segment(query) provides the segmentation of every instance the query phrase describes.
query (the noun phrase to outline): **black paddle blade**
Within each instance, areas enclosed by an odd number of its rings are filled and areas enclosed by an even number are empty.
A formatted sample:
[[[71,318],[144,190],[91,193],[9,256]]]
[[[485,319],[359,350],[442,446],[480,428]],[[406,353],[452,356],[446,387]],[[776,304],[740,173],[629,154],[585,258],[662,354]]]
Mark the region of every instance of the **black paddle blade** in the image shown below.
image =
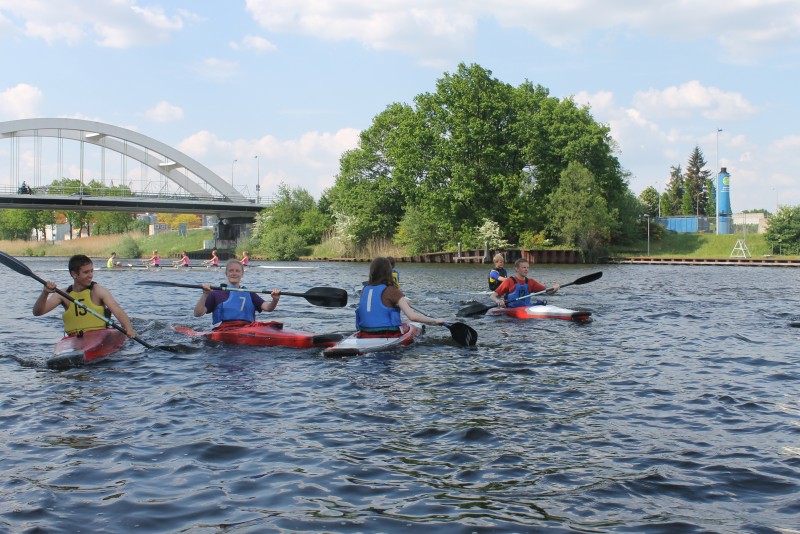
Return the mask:
[[[464,323],[458,322],[452,324],[448,323],[444,324],[450,331],[453,338],[460,346],[475,346],[478,339],[478,334],[474,329]]]
[[[481,303],[477,302],[472,302],[465,307],[458,311],[456,315],[459,317],[469,317],[483,315],[490,309],[496,307],[496,305],[485,305]]]
[[[570,284],[564,284],[567,285],[581,285],[592,282],[602,277],[602,271],[600,272],[596,272],[579,278]]]
[[[15,271],[23,275],[31,277],[38,278],[25,264],[13,257],[1,251],[0,252],[0,262]]]
[[[346,307],[348,299],[348,294],[346,290],[340,288],[326,287],[314,287],[303,293],[297,293],[281,292],[282,295],[297,296],[303,297],[310,303],[318,306],[329,307]]]

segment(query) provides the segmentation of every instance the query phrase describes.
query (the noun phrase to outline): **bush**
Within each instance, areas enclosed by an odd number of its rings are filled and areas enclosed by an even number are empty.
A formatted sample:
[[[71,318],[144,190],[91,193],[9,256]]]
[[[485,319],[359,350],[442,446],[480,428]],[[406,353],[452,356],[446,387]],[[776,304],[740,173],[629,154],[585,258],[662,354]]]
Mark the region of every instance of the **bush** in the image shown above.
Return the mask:
[[[289,261],[296,260],[306,252],[306,246],[303,239],[289,226],[278,226],[268,231],[260,241],[262,247],[258,249],[267,259],[281,261]]]
[[[133,238],[129,236],[125,236],[120,243],[117,248],[117,252],[119,257],[128,258],[137,258],[141,256],[141,251],[137,243]]]
[[[525,231],[520,236],[520,246],[524,249],[533,249],[551,246],[553,244],[551,240],[547,238],[544,232]]]

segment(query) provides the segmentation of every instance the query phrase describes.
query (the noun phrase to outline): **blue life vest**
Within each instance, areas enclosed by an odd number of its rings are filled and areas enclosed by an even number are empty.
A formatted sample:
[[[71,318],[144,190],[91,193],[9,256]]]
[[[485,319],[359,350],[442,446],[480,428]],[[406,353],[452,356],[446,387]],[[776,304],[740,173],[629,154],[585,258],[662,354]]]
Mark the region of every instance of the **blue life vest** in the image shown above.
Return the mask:
[[[362,291],[361,299],[358,307],[356,311],[356,328],[360,330],[369,329],[367,330],[394,329],[402,325],[400,309],[387,307],[382,302],[381,297],[387,286],[384,284],[374,286],[365,286]]]
[[[527,277],[524,283],[516,283],[515,289],[506,296],[507,306],[511,308],[527,306],[531,306],[531,301],[530,297],[523,299],[519,298],[529,294]],[[521,299],[515,301],[513,299]]]
[[[242,321],[253,322],[255,319],[255,307],[253,303],[251,293],[245,292],[231,291],[228,297],[224,302],[217,304],[212,313],[212,320],[213,324],[218,324],[224,321]]]

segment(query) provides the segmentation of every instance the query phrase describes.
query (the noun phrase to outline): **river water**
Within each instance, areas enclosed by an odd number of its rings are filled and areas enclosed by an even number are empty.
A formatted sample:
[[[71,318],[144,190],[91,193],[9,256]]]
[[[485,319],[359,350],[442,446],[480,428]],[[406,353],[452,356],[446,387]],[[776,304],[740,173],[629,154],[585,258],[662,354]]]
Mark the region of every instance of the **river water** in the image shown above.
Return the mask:
[[[423,340],[400,353],[327,360],[316,350],[214,346],[176,334],[169,325],[208,326],[209,318],[191,317],[199,290],[136,286],[138,280],[155,279],[186,283],[223,282],[222,272],[96,272],[95,280],[109,287],[131,317],[142,339],[154,345],[174,344],[191,350],[183,355],[148,350],[130,341],[121,352],[95,365],[62,372],[41,367],[61,333],[58,313],[34,319],[29,311],[42,285],[0,265],[0,285],[7,302],[0,310],[0,437],[0,532],[404,532],[419,526],[427,532],[719,532],[796,533],[800,524],[800,329],[787,326],[800,315],[800,269],[748,267],[588,266],[532,266],[531,275],[549,286],[602,270],[599,281],[563,289],[549,303],[594,311],[591,324],[489,317],[465,319],[480,334],[477,347],[456,347],[445,328],[430,327]],[[489,302],[484,292],[486,265],[399,265],[404,289],[418,309],[448,318],[471,299]],[[368,265],[324,263],[305,270],[249,269],[244,279],[248,287],[302,292],[316,285],[357,288],[367,275]],[[320,309],[297,297],[284,297],[269,318],[319,333],[352,331],[353,308]],[[38,275],[67,286],[66,259],[21,258]]]

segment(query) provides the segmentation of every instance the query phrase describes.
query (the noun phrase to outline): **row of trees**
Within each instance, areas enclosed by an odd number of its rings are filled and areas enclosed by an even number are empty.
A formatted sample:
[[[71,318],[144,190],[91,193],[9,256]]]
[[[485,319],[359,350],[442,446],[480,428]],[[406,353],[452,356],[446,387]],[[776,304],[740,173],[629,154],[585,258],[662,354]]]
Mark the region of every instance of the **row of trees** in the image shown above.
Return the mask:
[[[497,241],[527,245],[553,237],[564,245],[580,247],[589,258],[602,255],[609,243],[627,241],[639,236],[641,205],[628,188],[627,177],[617,159],[608,126],[595,122],[587,108],[549,96],[547,89],[526,82],[515,88],[498,80],[480,66],[460,64],[457,71],[438,80],[436,92],[418,95],[412,104],[393,103],[374,118],[370,127],[361,132],[359,146],[343,154],[334,186],[324,192],[318,204],[304,191],[283,188],[276,205],[261,215],[253,236],[264,242],[317,239],[326,229],[353,248],[375,238],[390,238],[413,254],[454,248],[459,241],[467,248],[481,247],[488,233],[494,233]]]
[[[645,213],[651,217],[662,216],[694,215],[699,216],[716,216],[716,188],[711,171],[705,169],[706,163],[700,149],[697,145],[688,158],[686,170],[682,170],[680,164],[671,167],[670,176],[664,192],[660,194],[652,185],[648,187],[640,194],[639,199],[644,207]]]
[[[141,230],[147,227],[147,222],[136,220],[133,214],[118,212],[70,210],[63,211],[43,210],[27,210],[9,209],[0,211],[0,239],[19,239],[23,240],[38,239],[45,234],[47,228],[58,223],[65,223],[69,225],[71,234],[77,232],[78,236],[84,233],[102,235],[124,233],[134,230]],[[47,194],[58,195],[71,194],[117,196],[131,196],[133,192],[126,186],[109,186],[93,181],[88,184],[82,184],[79,179],[63,179],[55,180],[47,186],[34,189],[35,194]]]

